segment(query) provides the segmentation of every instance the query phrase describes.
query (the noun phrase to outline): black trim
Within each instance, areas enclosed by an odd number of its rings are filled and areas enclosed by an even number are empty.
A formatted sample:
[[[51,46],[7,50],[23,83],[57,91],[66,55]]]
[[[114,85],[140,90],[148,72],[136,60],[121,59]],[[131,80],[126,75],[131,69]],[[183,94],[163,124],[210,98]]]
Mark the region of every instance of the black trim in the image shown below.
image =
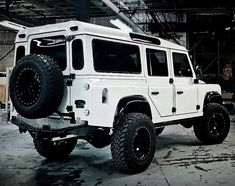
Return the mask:
[[[76,75],[74,74],[70,74],[68,75],[63,75],[64,78],[73,79],[75,79]]]
[[[171,125],[178,125],[184,123],[188,123],[196,120],[201,118],[201,116],[197,117],[196,117],[184,119],[176,120],[165,122],[158,123],[154,123],[154,127],[158,127],[157,128],[166,126]]]
[[[41,128],[37,128],[30,125],[21,120],[21,119],[14,116],[13,116],[11,120],[11,124],[12,123],[20,128],[21,131],[31,131],[35,132],[52,133],[61,133],[69,131],[71,131],[84,127],[88,125],[87,121],[83,121],[83,123],[81,125],[77,126],[73,126],[64,128],[58,129],[52,129],[48,126],[46,125],[45,124],[41,130]]]
[[[212,92],[208,92],[205,97],[204,104],[205,105],[209,104],[210,103],[215,103],[222,104],[223,98],[222,100],[222,96],[217,92],[213,91]]]
[[[174,83],[174,79],[172,78],[170,78],[169,81],[170,84],[173,84]]]
[[[119,120],[125,113],[130,112],[141,112],[147,115],[148,116],[152,119],[151,110],[150,106],[147,100],[143,96],[139,95],[132,95],[134,96],[125,97],[120,100],[117,106],[117,111],[114,120],[114,125],[118,123]]]
[[[76,108],[84,108],[86,103],[84,100],[75,100],[75,102],[74,102],[76,106]]]
[[[73,110],[73,106],[72,105],[68,105],[66,108],[66,109],[68,112],[72,112]]]
[[[25,34],[21,34],[17,36],[20,38],[21,38],[21,39],[26,37],[26,35]]]

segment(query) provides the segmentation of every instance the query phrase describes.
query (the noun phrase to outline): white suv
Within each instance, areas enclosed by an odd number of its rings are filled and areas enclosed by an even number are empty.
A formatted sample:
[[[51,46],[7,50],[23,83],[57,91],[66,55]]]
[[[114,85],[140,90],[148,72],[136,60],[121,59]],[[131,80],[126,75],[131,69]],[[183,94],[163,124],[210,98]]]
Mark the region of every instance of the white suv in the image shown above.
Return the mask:
[[[18,126],[21,132],[28,132],[32,135],[36,150],[43,156],[47,158],[63,158],[69,155],[76,145],[78,139],[84,139],[97,148],[101,148],[111,144],[111,150],[115,166],[123,172],[136,173],[144,170],[151,164],[155,151],[155,135],[160,134],[165,126],[178,123],[188,128],[193,126],[197,137],[203,144],[214,144],[223,142],[228,134],[230,126],[229,114],[222,105],[221,90],[218,85],[209,85],[197,79],[188,55],[188,51],[183,47],[155,37],[133,33],[129,33],[116,29],[75,21],[24,29],[19,32],[16,38],[15,66],[10,79],[10,95],[13,107],[11,114],[11,122]]]

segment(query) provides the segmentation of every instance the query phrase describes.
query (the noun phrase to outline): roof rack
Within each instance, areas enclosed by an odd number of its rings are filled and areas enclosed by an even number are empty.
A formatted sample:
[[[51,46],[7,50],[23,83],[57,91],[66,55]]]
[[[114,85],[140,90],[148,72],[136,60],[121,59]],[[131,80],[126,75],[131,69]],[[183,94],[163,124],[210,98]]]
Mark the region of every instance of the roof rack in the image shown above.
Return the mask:
[[[149,42],[159,45],[161,44],[161,42],[158,38],[149,36],[148,35],[144,35],[135,33],[129,33],[130,37],[132,40],[141,41]]]

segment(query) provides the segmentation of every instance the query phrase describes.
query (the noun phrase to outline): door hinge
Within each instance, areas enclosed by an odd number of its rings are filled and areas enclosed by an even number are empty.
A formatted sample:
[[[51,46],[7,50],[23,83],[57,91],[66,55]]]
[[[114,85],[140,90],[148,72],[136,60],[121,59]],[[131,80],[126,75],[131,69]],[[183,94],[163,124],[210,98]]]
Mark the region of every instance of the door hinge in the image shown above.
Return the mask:
[[[172,107],[172,112],[175,113],[176,112],[176,108],[174,107]]]
[[[200,109],[200,105],[196,105],[196,110],[199,110]]]
[[[71,74],[67,75],[64,75],[63,77],[68,80],[66,80],[66,85],[68,86],[72,86],[73,81],[75,78],[75,74]]]
[[[68,105],[66,108],[66,109],[68,112],[72,112],[73,110],[73,106],[72,105]]]

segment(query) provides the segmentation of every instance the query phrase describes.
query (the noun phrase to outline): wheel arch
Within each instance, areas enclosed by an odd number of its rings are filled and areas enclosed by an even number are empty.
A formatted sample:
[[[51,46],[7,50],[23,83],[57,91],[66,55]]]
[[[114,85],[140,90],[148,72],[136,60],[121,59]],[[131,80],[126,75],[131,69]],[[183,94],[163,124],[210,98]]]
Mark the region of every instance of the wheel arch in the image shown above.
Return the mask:
[[[150,106],[147,100],[144,96],[138,95],[132,95],[134,96],[130,96],[122,98],[117,105],[116,111],[113,124],[114,126],[118,123],[119,119],[120,118],[126,113],[132,112],[136,112],[145,114],[151,118],[149,119],[152,119],[152,115]]]
[[[204,101],[204,105],[203,105],[204,107],[210,103],[217,103],[221,105],[222,105],[223,99],[222,101],[222,97],[218,92],[212,91],[210,92],[208,92],[205,96]]]

